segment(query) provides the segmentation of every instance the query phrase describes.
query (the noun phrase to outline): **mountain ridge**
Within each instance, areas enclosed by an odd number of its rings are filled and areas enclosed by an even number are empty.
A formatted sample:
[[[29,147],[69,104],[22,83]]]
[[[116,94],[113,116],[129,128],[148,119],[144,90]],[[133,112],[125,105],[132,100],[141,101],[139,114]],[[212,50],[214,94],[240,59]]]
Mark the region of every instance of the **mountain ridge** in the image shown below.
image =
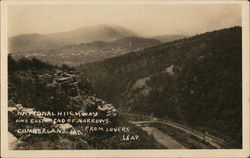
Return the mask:
[[[186,35],[172,34],[165,34],[167,35],[162,35],[152,36],[151,38],[157,39],[158,40],[162,42],[163,43],[177,40],[189,37]]]
[[[27,34],[19,35],[12,37],[9,38],[9,47],[13,52],[20,51],[34,50],[46,48],[46,47],[53,48],[64,45],[76,44],[89,42],[97,40],[108,41],[112,41],[121,38],[129,36],[135,36],[136,34],[128,29],[118,26],[114,27],[105,25],[95,25],[97,26],[89,27],[84,27],[65,32],[54,33],[48,34]],[[55,45],[48,45],[47,47],[46,43],[51,43]],[[44,46],[38,44],[42,44],[45,43]],[[32,46],[31,48],[29,47]]]

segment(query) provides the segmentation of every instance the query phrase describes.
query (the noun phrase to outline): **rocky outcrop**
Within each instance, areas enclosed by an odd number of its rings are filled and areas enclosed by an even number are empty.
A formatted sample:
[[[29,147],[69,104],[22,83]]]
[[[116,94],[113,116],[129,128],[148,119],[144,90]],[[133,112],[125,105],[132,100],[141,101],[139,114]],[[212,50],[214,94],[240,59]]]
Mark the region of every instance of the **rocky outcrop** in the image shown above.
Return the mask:
[[[76,149],[75,145],[80,144],[82,149],[91,148],[91,146],[84,139],[86,138],[83,136],[77,136],[77,132],[70,132],[73,131],[77,131],[80,125],[76,125],[69,123],[57,123],[53,122],[52,118],[39,115],[35,109],[36,108],[29,108],[25,107],[21,104],[16,104],[16,105],[8,107],[9,126],[9,149],[15,150],[22,149],[26,149],[33,148],[32,146],[35,144],[41,147],[39,149],[44,149],[41,143],[37,142],[46,135],[42,135],[43,136],[38,135],[34,136],[34,134],[19,133],[18,130],[24,129],[22,130],[32,129],[34,133],[39,132],[36,130],[44,129],[48,130],[52,129],[56,131],[57,130],[70,133],[65,136],[61,135],[56,136],[55,142],[60,142],[63,140],[67,142],[68,144],[66,147],[62,145],[61,149],[67,148],[70,149]],[[94,111],[99,114],[98,118],[105,118],[116,119],[118,115],[117,111],[112,104],[108,104],[103,100],[93,97],[89,97],[91,102],[90,105],[92,105],[92,110],[90,111]],[[29,121],[32,119],[40,122],[33,124],[25,121]],[[50,144],[48,148],[50,149],[57,148],[55,144]],[[18,113],[24,113],[24,116],[18,116]],[[79,137],[79,140],[73,140],[75,136]],[[21,123],[15,121],[17,120],[21,120]],[[35,137],[39,137],[38,138],[34,140]],[[91,106],[87,108],[89,110]],[[50,135],[47,135],[49,138]],[[9,101],[12,102],[14,101]],[[86,134],[81,134],[84,135]]]
[[[119,114],[118,116],[118,110],[111,104],[97,97],[93,89],[85,75],[78,72],[68,66],[56,67],[40,61],[41,60],[23,58],[15,61],[10,54],[8,58],[9,77],[8,86],[8,131],[19,141],[23,143],[17,143],[15,149],[34,150],[51,150],[55,149],[62,150],[68,149],[72,150],[77,149],[137,149],[146,148],[150,149],[162,147],[149,136],[139,128],[129,122]],[[141,141],[123,141],[123,134],[132,135],[140,135]]]
[[[83,129],[85,125],[84,124],[64,123],[52,121],[55,117],[49,115],[47,116],[41,115],[37,112],[56,112],[60,111],[65,112],[69,111],[87,113],[96,113],[96,118],[103,119],[109,118],[111,121],[115,121],[118,116],[118,113],[114,106],[95,96],[95,94],[87,78],[73,70],[66,70],[58,68],[54,68],[51,70],[41,71],[30,70],[32,71],[19,71],[11,72],[9,79],[9,101],[8,110],[9,124],[8,129],[11,135],[9,139],[11,139],[10,145],[10,149],[34,149],[35,146],[40,149],[73,149],[77,148],[86,149],[92,147],[85,141],[87,132],[77,136],[77,132],[71,133],[69,131],[77,131],[77,129]],[[25,130],[29,129],[34,130],[31,132],[36,132],[42,129],[51,130],[68,131],[70,134],[63,135],[57,134],[53,136],[47,134],[22,133],[18,132],[18,128]],[[58,146],[57,143],[62,142],[68,142],[62,146]],[[31,119],[36,120],[36,123],[29,122]],[[87,119],[92,119],[93,117],[83,116]],[[45,147],[47,143],[49,143],[49,147]],[[55,143],[51,144],[52,139]],[[39,143],[42,139],[44,142]],[[24,113],[24,116],[19,114]],[[112,126],[114,126],[113,122]]]

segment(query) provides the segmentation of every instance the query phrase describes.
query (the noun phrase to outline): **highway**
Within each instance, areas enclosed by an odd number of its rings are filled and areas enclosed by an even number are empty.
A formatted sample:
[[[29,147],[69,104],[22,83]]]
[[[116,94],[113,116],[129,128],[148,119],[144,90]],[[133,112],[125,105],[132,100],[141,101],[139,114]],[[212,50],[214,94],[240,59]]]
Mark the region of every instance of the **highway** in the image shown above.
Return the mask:
[[[196,137],[202,141],[203,141],[210,144],[212,146],[218,149],[232,148],[229,144],[222,140],[213,136],[206,134],[204,134],[193,129],[187,127],[180,124],[175,123],[170,121],[164,120],[158,120],[154,121],[132,121],[133,124],[138,125],[143,125],[151,129],[150,124],[163,124],[169,127],[169,126],[180,130],[192,135]],[[151,134],[151,135],[155,135],[160,132],[157,132],[153,134],[152,133],[153,132],[157,130],[151,130]],[[144,131],[145,131],[145,127],[141,127]],[[167,135],[166,133],[165,135]]]

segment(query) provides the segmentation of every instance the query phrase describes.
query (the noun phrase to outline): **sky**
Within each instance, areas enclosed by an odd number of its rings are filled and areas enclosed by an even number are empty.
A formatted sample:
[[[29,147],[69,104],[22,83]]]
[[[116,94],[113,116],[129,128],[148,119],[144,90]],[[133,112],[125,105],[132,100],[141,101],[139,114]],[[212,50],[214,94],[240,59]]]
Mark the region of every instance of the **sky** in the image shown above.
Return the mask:
[[[72,5],[18,5],[8,6],[8,35],[9,37],[22,34],[36,33],[45,34],[68,31],[82,27],[87,27],[100,24],[111,24],[123,26],[139,34],[149,36],[171,34],[181,34],[190,35],[219,29],[234,26],[241,26],[241,6],[237,4],[163,4],[118,4],[94,4]]]

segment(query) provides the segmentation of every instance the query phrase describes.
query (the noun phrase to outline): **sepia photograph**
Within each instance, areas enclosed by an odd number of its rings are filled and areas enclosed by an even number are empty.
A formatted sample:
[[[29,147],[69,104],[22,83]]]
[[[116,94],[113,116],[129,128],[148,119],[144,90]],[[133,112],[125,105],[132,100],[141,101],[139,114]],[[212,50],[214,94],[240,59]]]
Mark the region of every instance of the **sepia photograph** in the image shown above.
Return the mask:
[[[60,155],[48,153],[60,151],[62,157],[84,156],[79,153],[86,153],[84,157],[96,156],[101,157],[128,157],[137,152],[152,157],[154,152],[167,157],[169,152],[174,156],[186,156],[190,155],[211,156],[208,152],[231,156],[237,154],[243,157],[249,154],[249,73],[249,18],[249,3],[245,1],[213,1],[207,2],[185,1],[94,1],[58,1],[54,3],[50,1],[2,1],[1,6],[1,144],[6,157],[29,157],[37,152],[44,156],[43,151],[48,151],[47,157]],[[28,150],[32,155],[27,155]]]

